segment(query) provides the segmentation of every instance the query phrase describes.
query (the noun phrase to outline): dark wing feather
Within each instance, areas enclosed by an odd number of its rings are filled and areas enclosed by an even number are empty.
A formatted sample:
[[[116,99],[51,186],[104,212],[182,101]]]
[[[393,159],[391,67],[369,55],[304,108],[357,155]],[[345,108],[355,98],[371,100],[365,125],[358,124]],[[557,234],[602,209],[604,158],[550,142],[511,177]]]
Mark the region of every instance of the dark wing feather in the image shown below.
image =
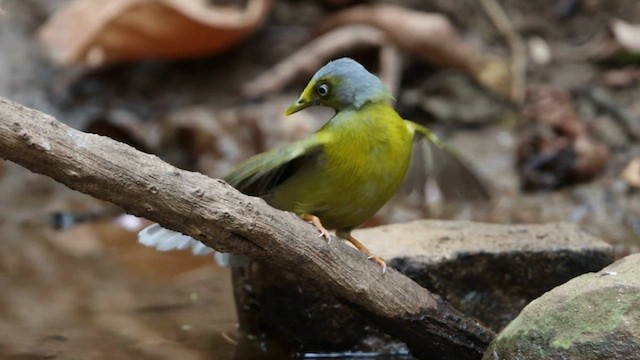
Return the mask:
[[[272,190],[296,173],[303,165],[308,163],[321,154],[322,146],[312,138],[308,138],[291,144],[285,147],[262,153],[252,157],[236,166],[224,179],[227,182],[246,195],[264,197],[267,201]]]
[[[434,182],[446,200],[459,201],[487,201],[491,198],[489,190],[476,174],[463,161],[454,150],[444,144],[432,133],[428,129],[407,120],[408,126],[414,133],[413,151],[410,166],[402,188],[403,193],[415,191],[424,196],[430,180]]]

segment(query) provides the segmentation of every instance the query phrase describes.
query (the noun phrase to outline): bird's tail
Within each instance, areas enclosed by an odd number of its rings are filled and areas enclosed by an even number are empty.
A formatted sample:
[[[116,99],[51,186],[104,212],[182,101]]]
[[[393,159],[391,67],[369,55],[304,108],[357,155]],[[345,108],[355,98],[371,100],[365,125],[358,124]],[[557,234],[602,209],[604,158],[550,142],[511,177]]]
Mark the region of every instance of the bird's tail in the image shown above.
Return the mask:
[[[199,256],[208,255],[214,253],[214,257],[216,262],[219,266],[228,267],[242,266],[248,262],[247,258],[243,256],[226,253],[222,253],[218,252],[199,241],[188,236],[172,230],[166,229],[157,224],[153,224],[141,230],[138,234],[138,242],[146,246],[155,248],[159,251],[182,250],[190,249],[194,255]]]

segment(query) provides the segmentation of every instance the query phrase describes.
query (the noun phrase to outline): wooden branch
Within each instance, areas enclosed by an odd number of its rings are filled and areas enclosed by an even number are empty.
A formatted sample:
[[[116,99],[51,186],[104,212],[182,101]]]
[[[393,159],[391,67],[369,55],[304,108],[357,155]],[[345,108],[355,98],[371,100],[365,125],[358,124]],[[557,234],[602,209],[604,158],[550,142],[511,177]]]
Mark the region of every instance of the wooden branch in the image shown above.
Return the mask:
[[[315,229],[292,214],[271,208],[261,199],[245,196],[221,180],[209,178],[201,174],[180,170],[151,155],[140,152],[129,146],[102,136],[80,132],[59,122],[51,116],[0,98],[0,157],[13,161],[35,172],[46,175],[74,189],[118,205],[133,214],[144,217],[191,236],[218,250],[247,255],[295,271],[300,277],[350,304],[391,335],[406,343],[417,358],[479,359],[495,333],[462,315],[441,299],[393,269],[382,275],[379,267],[358,252],[339,241],[334,241],[329,245],[319,237]]]

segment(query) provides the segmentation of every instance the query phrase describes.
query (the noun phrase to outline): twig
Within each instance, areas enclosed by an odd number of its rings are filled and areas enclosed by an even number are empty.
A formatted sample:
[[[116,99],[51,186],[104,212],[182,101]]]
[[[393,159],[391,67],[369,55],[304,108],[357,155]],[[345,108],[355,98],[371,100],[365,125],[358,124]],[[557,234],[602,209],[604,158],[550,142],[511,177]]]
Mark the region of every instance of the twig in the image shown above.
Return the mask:
[[[245,255],[274,264],[299,274],[302,280],[315,284],[319,289],[344,301],[392,336],[406,343],[414,356],[424,358],[479,359],[495,333],[462,315],[444,301],[393,269],[382,274],[378,266],[364,258],[362,254],[337,241],[328,244],[318,239],[315,229],[292,214],[271,208],[260,199],[243,195],[221,180],[209,178],[201,174],[179,170],[156,157],[102,136],[80,132],[65,125],[48,115],[0,98],[0,157],[13,161],[35,172],[47,175],[71,188],[118,205],[128,212],[157,222],[168,228],[187,234],[218,250]]]
[[[497,0],[480,0],[481,5],[498,31],[505,39],[511,51],[511,69],[512,75],[511,98],[518,104],[522,104],[525,96],[526,80],[527,50],[524,41],[514,29],[506,13]]]
[[[288,85],[298,76],[302,74],[311,74],[331,59],[337,55],[356,48],[364,48],[372,46],[381,46],[386,42],[386,37],[382,31],[368,26],[356,26],[343,27],[327,33],[315,39],[255,79],[244,86],[243,90],[244,96],[257,97],[279,92]]]

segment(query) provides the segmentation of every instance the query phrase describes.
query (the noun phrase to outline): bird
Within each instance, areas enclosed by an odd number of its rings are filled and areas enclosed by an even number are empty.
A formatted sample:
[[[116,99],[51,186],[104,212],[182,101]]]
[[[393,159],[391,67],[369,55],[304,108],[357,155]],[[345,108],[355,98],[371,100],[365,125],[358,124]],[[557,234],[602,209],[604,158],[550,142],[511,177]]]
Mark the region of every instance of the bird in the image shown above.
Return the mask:
[[[379,79],[358,62],[350,58],[340,58],[329,62],[315,73],[295,102],[284,111],[287,116],[313,106],[325,106],[335,110],[335,115],[317,131],[305,138],[254,156],[240,163],[223,179],[244,194],[262,198],[273,207],[294,213],[314,225],[327,241],[331,241],[331,230],[335,230],[335,236],[351,243],[369,259],[378,263],[386,272],[386,260],[371,253],[368,248],[351,234],[352,230],[368,220],[401,189],[405,192],[416,191],[424,196],[428,181],[435,181],[445,199],[454,200],[487,201],[491,196],[484,182],[467,166],[456,152],[425,127],[401,117],[391,105],[392,96]],[[191,249],[195,255],[211,254],[213,250],[197,240],[154,224],[139,232],[139,243],[164,251],[174,249]],[[226,254],[215,253],[217,261],[231,265],[239,258]]]

